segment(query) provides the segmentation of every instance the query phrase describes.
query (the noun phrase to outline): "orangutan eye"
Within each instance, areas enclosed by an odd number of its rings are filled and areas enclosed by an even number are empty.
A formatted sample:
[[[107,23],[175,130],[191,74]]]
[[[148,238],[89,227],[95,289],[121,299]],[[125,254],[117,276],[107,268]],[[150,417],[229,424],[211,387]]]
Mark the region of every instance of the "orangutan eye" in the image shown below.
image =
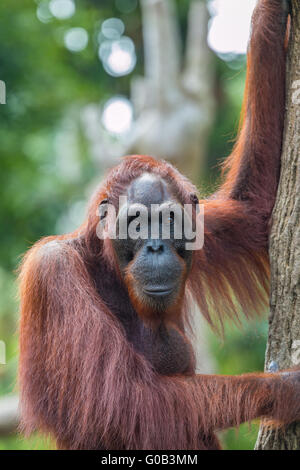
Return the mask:
[[[131,223],[135,221],[136,219],[140,217],[140,212],[138,211],[137,210],[136,214],[128,216],[128,228],[130,227]],[[136,224],[133,226],[131,227],[133,228],[135,232],[139,233],[141,230],[141,225],[139,221],[136,221]]]
[[[170,214],[167,219],[167,223],[169,224],[173,224],[174,222],[174,213],[170,213]]]

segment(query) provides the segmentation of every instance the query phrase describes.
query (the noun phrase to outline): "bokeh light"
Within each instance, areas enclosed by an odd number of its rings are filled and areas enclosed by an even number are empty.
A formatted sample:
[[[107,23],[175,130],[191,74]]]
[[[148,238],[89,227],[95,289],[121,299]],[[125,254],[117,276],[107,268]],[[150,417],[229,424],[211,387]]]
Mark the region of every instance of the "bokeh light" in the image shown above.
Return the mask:
[[[49,4],[49,9],[53,16],[61,20],[67,19],[73,16],[75,12],[76,9],[75,4],[73,0],[51,0]]]
[[[115,4],[119,11],[123,13],[130,13],[134,11],[136,9],[138,2],[137,0],[115,0]]]
[[[106,130],[114,134],[123,134],[129,131],[131,127],[133,120],[133,110],[131,102],[127,98],[120,96],[114,97],[107,101],[103,108],[102,119],[102,123]]]
[[[105,38],[110,39],[118,39],[122,36],[123,32],[124,34],[125,26],[122,20],[117,18],[109,18],[103,22],[101,28],[101,32]]]
[[[36,12],[37,17],[42,23],[46,23],[50,22],[53,18],[53,17],[49,9],[49,5],[47,0],[43,0],[38,4]]]
[[[87,32],[84,28],[78,27],[74,28],[72,28],[67,31],[64,36],[64,41],[65,47],[69,50],[73,52],[79,52],[85,49],[88,43],[88,34]]]
[[[129,38],[125,36],[117,40],[111,40],[103,41],[99,48],[99,56],[102,62],[103,66],[107,73],[115,77],[122,76],[129,74],[134,68],[136,64],[136,58],[135,47],[133,41]]]
[[[209,5],[210,12],[213,16],[210,25],[208,36],[208,41],[210,48],[218,54],[232,54],[238,55],[246,53],[250,33],[252,12],[256,4],[256,0],[210,0]]]

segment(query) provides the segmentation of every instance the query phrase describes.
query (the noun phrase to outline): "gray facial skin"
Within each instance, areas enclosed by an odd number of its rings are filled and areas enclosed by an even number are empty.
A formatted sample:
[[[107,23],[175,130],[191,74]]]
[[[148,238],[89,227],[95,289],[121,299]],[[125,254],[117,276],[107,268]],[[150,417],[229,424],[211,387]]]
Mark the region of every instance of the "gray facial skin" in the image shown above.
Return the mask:
[[[121,272],[124,276],[129,272],[134,281],[134,288],[138,297],[146,304],[155,310],[164,310],[174,302],[184,282],[191,263],[191,252],[185,250],[185,241],[184,236],[180,239],[175,239],[172,235],[172,228],[173,220],[169,220],[171,235],[170,239],[164,239],[162,235],[162,220],[158,218],[159,230],[159,239],[152,239],[150,227],[151,219],[151,204],[180,204],[171,191],[166,181],[154,175],[146,173],[133,181],[127,190],[127,206],[119,208],[118,223],[123,223],[128,214],[128,209],[135,204],[142,204],[148,208],[148,221],[149,227],[147,239],[122,239],[118,238],[112,241],[119,264]],[[135,217],[128,217],[129,224]]]

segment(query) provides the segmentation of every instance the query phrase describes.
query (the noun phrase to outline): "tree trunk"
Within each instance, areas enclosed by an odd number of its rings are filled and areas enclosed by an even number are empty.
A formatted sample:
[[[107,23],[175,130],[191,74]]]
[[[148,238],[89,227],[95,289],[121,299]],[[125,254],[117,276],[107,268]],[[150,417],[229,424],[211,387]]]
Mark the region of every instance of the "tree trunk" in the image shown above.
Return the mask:
[[[299,0],[292,0],[292,35],[289,49],[287,91],[287,110],[283,146],[281,176],[276,203],[273,213],[273,220],[270,243],[271,277],[271,294],[270,305],[269,334],[265,364],[265,370],[272,370],[289,368],[300,364],[300,223],[300,170],[299,166],[300,146],[300,7]],[[271,430],[265,427],[262,423],[255,449],[263,450],[293,450],[300,449],[300,424],[295,423],[283,430]]]

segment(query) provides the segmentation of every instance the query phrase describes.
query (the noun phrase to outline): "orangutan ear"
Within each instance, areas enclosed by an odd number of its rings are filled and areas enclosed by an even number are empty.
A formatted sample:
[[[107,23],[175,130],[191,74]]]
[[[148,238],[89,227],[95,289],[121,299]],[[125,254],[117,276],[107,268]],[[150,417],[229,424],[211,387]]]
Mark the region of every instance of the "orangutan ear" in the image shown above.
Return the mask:
[[[100,203],[98,207],[98,211],[100,219],[100,223],[101,221],[103,223],[108,213],[108,206],[109,202],[107,198],[104,198]]]
[[[197,194],[193,193],[191,194],[190,195],[190,199],[192,204],[196,206],[199,202],[199,198],[198,198]]]
[[[191,193],[190,196],[190,200],[193,206],[193,211],[194,209],[197,215],[199,212],[199,198],[197,194],[195,193]]]

